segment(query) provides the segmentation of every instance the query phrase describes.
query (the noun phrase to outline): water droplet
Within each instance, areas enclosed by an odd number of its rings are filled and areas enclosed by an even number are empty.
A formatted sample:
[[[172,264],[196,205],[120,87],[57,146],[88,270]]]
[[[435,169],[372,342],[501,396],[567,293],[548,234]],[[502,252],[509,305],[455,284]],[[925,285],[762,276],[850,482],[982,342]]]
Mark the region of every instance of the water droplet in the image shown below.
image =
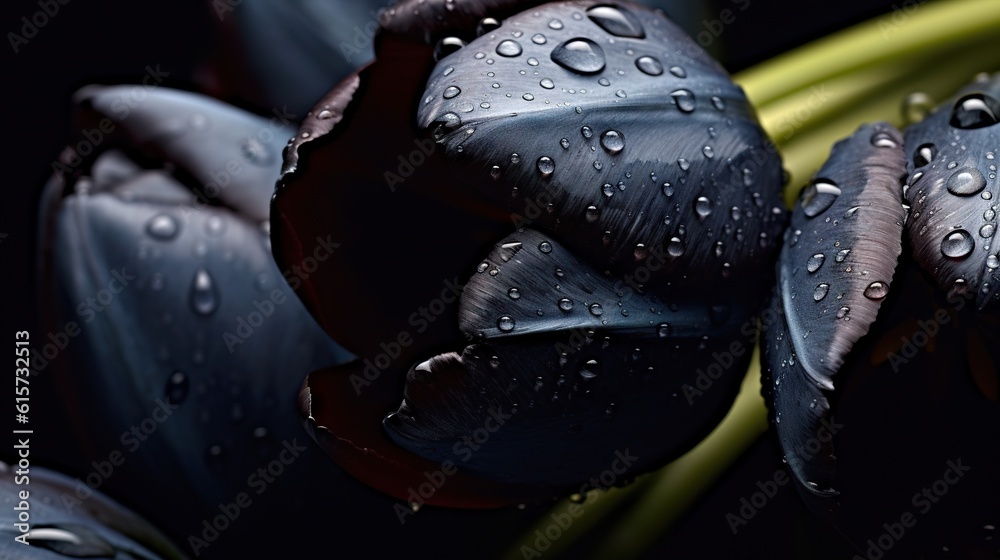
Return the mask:
[[[188,394],[190,384],[187,375],[182,372],[174,372],[168,379],[166,384],[165,395],[168,402],[174,404],[181,404],[185,399]]]
[[[456,97],[461,93],[461,89],[455,86],[450,86],[444,90],[443,95],[443,99],[452,99]]]
[[[685,251],[685,247],[683,242],[680,238],[676,237],[672,237],[667,245],[667,251],[670,256],[675,257],[679,257],[683,255]]]
[[[683,158],[677,159],[677,163],[679,167],[682,171],[688,171],[690,168],[690,163],[689,161]]]
[[[520,158],[519,154],[515,153],[512,153],[510,157],[510,162],[513,164],[517,164],[520,162]]]
[[[569,149],[570,144],[569,140],[566,138],[562,138],[560,141],[560,145],[565,149]]]
[[[563,29],[564,26],[560,19],[553,19],[549,21],[548,26],[551,29],[555,30],[559,30]]]
[[[606,197],[610,197],[614,195],[615,191],[614,186],[609,183],[605,183],[602,187],[602,192]]]
[[[802,206],[806,216],[812,218],[824,212],[833,205],[841,193],[841,189],[833,182],[825,179],[817,179],[807,187],[802,196]]]
[[[657,76],[662,75],[664,70],[663,66],[658,59],[650,56],[643,56],[636,59],[635,63],[637,68],[644,73],[651,76]]]
[[[880,281],[875,281],[867,286],[863,293],[866,298],[874,300],[880,300],[885,298],[888,294],[889,290],[889,286],[887,283]]]
[[[501,56],[510,58],[520,56],[523,51],[521,45],[516,41],[507,39],[499,43],[496,48],[496,53]]]
[[[489,267],[489,263],[487,262],[481,262],[477,267],[477,273],[484,273]]]
[[[707,145],[703,147],[702,151],[704,156],[708,159],[710,159],[714,158],[714,151],[711,147],[712,146],[707,146]]]
[[[553,50],[550,56],[553,61],[568,70],[584,74],[593,74],[602,71],[605,66],[605,56],[602,48],[595,42],[586,38],[575,38],[562,43]]]
[[[554,83],[551,79],[545,78],[540,81],[540,86],[545,89],[551,89],[555,88]]]
[[[215,311],[218,305],[218,296],[212,278],[206,269],[199,269],[195,274],[191,289],[190,301],[193,308],[199,315],[209,315]]]
[[[595,378],[598,374],[598,362],[593,359],[587,361],[580,371],[580,375],[583,379],[588,380]]]
[[[481,20],[478,25],[476,30],[477,36],[485,35],[496,30],[501,26],[501,22],[494,18],[490,17],[486,17]]]
[[[673,196],[674,192],[674,188],[672,186],[669,182],[664,182],[662,186],[662,191],[665,195],[669,197]]]
[[[813,299],[818,302],[823,300],[827,296],[830,287],[829,284],[823,283],[817,286],[815,290],[813,295]]]
[[[961,259],[969,256],[974,248],[974,243],[971,236],[967,231],[959,229],[951,232],[942,239],[941,250],[944,255],[951,258]]]
[[[603,315],[603,310],[602,306],[598,303],[593,303],[588,308],[590,313],[595,316],[599,316]]]
[[[984,189],[986,185],[986,180],[983,176],[977,169],[971,167],[967,167],[958,170],[947,180],[947,187],[948,191],[957,196],[970,196],[978,193]]]
[[[436,119],[434,123],[433,135],[436,140],[441,140],[445,135],[461,126],[462,122],[460,117],[455,112],[447,112]]]
[[[697,199],[694,204],[694,208],[700,220],[704,220],[710,215],[712,211],[711,204],[710,200],[706,197],[702,196]]]
[[[567,298],[563,298],[558,301],[558,305],[559,309],[565,312],[569,312],[572,311],[574,305],[572,300]]]
[[[591,6],[587,11],[587,16],[595,23],[608,33],[619,37],[636,38],[641,39],[645,37],[644,30],[638,18],[624,8],[606,5]]]
[[[550,243],[546,241],[542,241],[539,245],[538,247],[540,251],[541,252],[547,254],[552,252],[552,247]]]
[[[526,93],[522,95],[522,98],[526,101],[530,101],[534,100],[534,96],[533,95],[529,93]]]
[[[212,445],[207,449],[205,459],[208,466],[215,474],[224,474],[228,467],[228,457],[221,445]]]
[[[929,144],[924,144],[918,147],[913,156],[914,162],[914,166],[917,168],[924,167],[934,160],[937,153],[935,145],[928,143]]]
[[[670,73],[676,77],[683,79],[687,77],[686,71],[682,67],[678,66],[673,66],[669,68]]]
[[[583,126],[581,129],[581,133],[584,138],[589,139],[593,137],[593,130],[588,126]]]
[[[610,81],[606,78],[600,78],[598,81],[599,84],[603,86],[607,87],[611,85]]]
[[[592,205],[587,207],[585,214],[585,218],[587,222],[592,223],[599,219],[600,213],[596,206]]]
[[[615,130],[607,130],[601,136],[600,141],[603,148],[612,155],[617,154],[623,150],[625,143],[623,135],[619,132]]]
[[[838,252],[835,258],[837,263],[842,263],[850,253],[852,251],[849,249],[843,249]]]
[[[825,259],[825,255],[821,253],[817,253],[810,257],[807,262],[807,271],[810,273],[814,273],[818,271],[822,266]]]
[[[672,328],[670,324],[666,323],[660,323],[656,328],[656,333],[659,338],[665,338],[669,337],[672,333]]]
[[[984,238],[988,238],[992,237],[995,233],[995,226],[991,224],[985,224],[980,230],[980,235]]]
[[[850,308],[846,306],[842,306],[838,311],[836,315],[838,319],[844,319],[849,314],[850,310]]]
[[[982,93],[973,93],[964,96],[955,103],[951,117],[950,124],[954,127],[962,129],[977,129],[997,124],[1000,113],[1000,102],[989,95]]]
[[[987,266],[992,270],[996,270],[994,269],[1000,268],[1000,259],[995,255],[990,255],[987,259]]]
[[[876,147],[893,148],[897,148],[898,144],[888,132],[882,131],[874,133],[871,139],[871,144]]]
[[[146,226],[147,233],[153,238],[161,240],[169,240],[174,238],[178,234],[180,227],[176,219],[168,214],[161,213],[154,216],[150,219]]]
[[[539,33],[532,36],[532,42],[539,45],[545,44],[547,41],[546,37],[542,34]]]
[[[511,332],[513,329],[514,331],[515,323],[514,319],[509,316],[501,316],[497,321],[497,326],[500,331],[506,333]]]
[[[711,96],[711,102],[714,108],[720,111],[724,111],[726,107],[725,103],[723,99],[717,96]]]
[[[670,94],[679,110],[685,113],[690,113],[694,111],[696,107],[696,99],[694,94],[690,90],[684,89],[679,89],[674,91]]]
[[[439,61],[466,46],[466,43],[457,37],[448,37],[441,40],[436,44],[433,56],[435,61]]]
[[[509,262],[522,248],[522,243],[518,242],[512,242],[510,243],[502,244],[499,253],[500,257],[503,262]]]
[[[623,98],[627,98],[627,93],[622,89],[618,89],[615,93],[616,97]]]
[[[554,172],[555,166],[554,162],[551,158],[546,156],[542,156],[542,157],[538,159],[536,166],[539,172],[543,178],[547,178],[551,177]]]

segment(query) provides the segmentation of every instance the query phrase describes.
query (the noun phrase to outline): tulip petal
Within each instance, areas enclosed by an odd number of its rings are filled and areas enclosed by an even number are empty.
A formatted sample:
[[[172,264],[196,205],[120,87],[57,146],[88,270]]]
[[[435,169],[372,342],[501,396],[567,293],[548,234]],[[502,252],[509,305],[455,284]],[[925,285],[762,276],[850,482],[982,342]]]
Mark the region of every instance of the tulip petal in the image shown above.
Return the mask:
[[[672,459],[701,439],[728,410],[751,353],[740,327],[747,314],[689,301],[667,302],[596,275],[558,243],[535,231],[525,230],[503,239],[485,261],[490,264],[468,282],[462,299],[461,328],[476,339],[462,354],[443,354],[410,369],[403,405],[383,422],[391,438],[405,448],[435,462],[451,461],[472,473],[495,481],[565,490],[602,472],[624,454],[636,457],[628,462],[629,473],[638,474]],[[512,254],[511,247],[524,247]]]
[[[906,211],[901,202],[900,191],[905,169],[901,135],[889,124],[863,125],[853,136],[836,144],[814,181],[806,187],[796,205],[780,259],[774,303],[781,312],[778,324],[767,324],[763,360],[768,379],[764,391],[770,394],[778,437],[790,468],[801,485],[817,495],[835,495],[833,475],[835,462],[832,439],[820,435],[831,415],[827,392],[834,390],[833,380],[857,341],[867,333],[888,293],[899,256]]]
[[[754,292],[757,268],[771,260],[784,217],[777,187],[781,181],[780,159],[762,132],[742,91],[713,59],[663,15],[634,4],[598,5],[588,2],[557,2],[507,18],[496,32],[484,35],[437,62],[418,110],[419,126],[441,143],[453,167],[467,184],[567,246],[593,267],[623,276],[637,274],[648,251],[669,252],[672,258],[651,272],[650,288],[662,292],[679,288],[728,298],[738,279],[741,289]]]
[[[985,77],[965,88],[922,121],[906,130],[906,147],[911,151],[907,169],[910,174],[905,196],[912,208],[912,215],[906,227],[917,261],[949,294],[949,298],[964,297],[974,301],[980,310],[995,306],[1000,300],[1000,254],[993,240],[997,230],[997,203],[1000,192],[996,178],[1000,143],[1000,76]]]

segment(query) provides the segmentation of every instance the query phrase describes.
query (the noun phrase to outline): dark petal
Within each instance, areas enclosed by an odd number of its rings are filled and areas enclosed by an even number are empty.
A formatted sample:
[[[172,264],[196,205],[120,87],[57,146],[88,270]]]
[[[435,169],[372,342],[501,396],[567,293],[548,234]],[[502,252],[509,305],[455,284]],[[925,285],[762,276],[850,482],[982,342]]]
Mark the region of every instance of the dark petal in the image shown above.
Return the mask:
[[[994,240],[998,226],[997,217],[1000,189],[996,179],[1000,148],[1000,100],[1000,76],[969,85],[923,120],[906,130],[906,146],[913,151],[908,165],[909,177],[906,199],[913,207],[907,229],[916,260],[953,299],[963,298],[974,299],[979,310],[996,306],[1000,299],[1000,253]]]
[[[192,191],[204,186],[190,183],[193,177],[207,177],[226,165],[216,158],[214,139],[191,136],[192,146],[177,147],[174,134],[157,135],[149,131],[170,129],[169,122],[190,117],[182,107],[176,115],[164,108],[165,123],[136,111],[126,122],[147,122],[137,133],[150,134],[138,150],[123,137],[114,144],[123,150],[180,158],[138,162],[115,149],[77,167],[72,174],[57,175],[47,189],[41,227],[43,297],[48,330],[68,337],[67,347],[47,369],[58,378],[83,443],[95,456],[110,449],[132,449],[121,432],[146,418],[161,417],[168,404],[176,407],[157,430],[106,484],[117,492],[148,499],[137,507],[152,507],[172,524],[184,516],[164,515],[164,511],[203,512],[245,489],[246,474],[257,468],[261,459],[280,450],[281,441],[303,436],[295,406],[303,377],[313,369],[349,358],[314,322],[283,279],[270,254],[268,237],[259,216],[266,215],[267,201],[258,196],[268,185],[245,183],[258,175],[249,165],[222,190],[232,203],[223,206],[201,204]],[[244,120],[244,130],[268,126],[268,120],[241,113],[238,119],[210,121],[220,125]],[[266,175],[278,175],[278,149],[271,144],[265,156],[270,163]],[[157,94],[169,99],[188,95],[157,90]],[[151,488],[149,479],[165,481]],[[177,176],[166,170],[185,170]]]
[[[48,559],[58,557],[107,558],[179,559],[184,557],[165,536],[133,512],[126,509],[95,489],[86,499],[86,506],[75,498],[78,494],[80,481],[34,466],[30,469],[30,531],[24,535],[29,547],[13,540],[20,535],[13,526],[19,522],[14,505],[22,500],[25,489],[22,483],[15,483],[15,467],[0,462],[0,495],[8,506],[0,516],[0,521],[7,528],[0,543],[0,555],[5,558],[34,559]]]
[[[307,272],[294,273],[293,287],[317,320],[336,340],[360,356],[373,358],[382,351],[378,344],[394,341],[400,332],[414,332],[413,316],[443,295],[453,302],[453,289],[494,241],[512,228],[509,215],[486,204],[476,193],[455,181],[432,141],[418,139],[412,127],[413,104],[431,63],[429,50],[421,54],[387,39],[383,44],[380,61],[344,81],[317,105],[286,153],[286,169],[273,202],[272,225],[274,256],[283,270],[301,270],[313,257],[318,238],[340,244],[338,248]],[[454,312],[442,314],[420,331],[420,344],[406,349],[402,359],[411,359],[413,351],[460,342]],[[332,117],[324,121],[318,116],[329,110]]]
[[[781,168],[742,91],[709,56],[663,16],[635,4],[587,9],[590,3],[553,3],[511,17],[495,32],[481,37],[437,63],[419,106],[419,126],[441,143],[453,167],[466,183],[568,247],[594,268],[622,276],[649,273],[647,285],[660,293],[682,288],[729,299],[738,282],[741,293],[758,291],[765,279],[757,271],[771,259],[784,218],[779,195]],[[556,18],[563,24],[557,30],[547,24]],[[646,258],[656,258],[657,266],[647,266]]]
[[[461,354],[442,354],[409,370],[404,403],[383,422],[391,438],[405,448],[434,462],[452,461],[473,474],[495,481],[565,490],[602,472],[622,453],[635,457],[627,468],[632,475],[648,471],[683,453],[710,431],[728,410],[750,358],[749,340],[741,340],[740,326],[749,314],[744,310],[733,311],[687,300],[667,303],[596,275],[553,240],[528,229],[502,240],[486,260],[489,266],[467,283],[462,302],[462,329],[478,339]],[[572,301],[572,307],[559,305],[564,298]]]
[[[500,20],[509,15],[542,3],[545,0],[480,0],[476,1],[448,0],[403,0],[381,12],[380,25],[383,36],[391,34],[407,40],[431,44],[447,35],[459,35],[473,37],[478,24],[483,18],[490,17]]]
[[[425,472],[440,472],[443,465],[421,457],[395,444],[382,428],[381,423],[388,409],[378,407],[379,403],[399,401],[399,386],[393,381],[401,377],[401,373],[390,371],[383,372],[369,362],[357,361],[311,373],[300,398],[300,407],[311,435],[337,464],[348,473],[376,489],[401,500],[412,500],[411,491],[428,482]],[[440,485],[431,496],[420,495],[426,504],[467,508],[489,508],[503,506],[548,497],[536,490],[482,480],[464,473],[448,474],[446,484]]]
[[[175,173],[199,188],[201,204],[224,205],[258,223],[267,220],[269,203],[280,162],[280,152],[286,140],[292,136],[295,116],[279,108],[268,118],[261,118],[207,97],[162,87],[150,88],[139,86],[88,86],[75,94],[79,108],[76,121],[84,128],[113,129],[96,147],[102,149],[126,143],[135,154],[156,161],[167,161],[177,167]]]
[[[825,422],[832,418],[826,392],[834,390],[833,379],[857,341],[867,333],[889,291],[901,249],[902,229],[907,215],[900,198],[901,183],[906,174],[901,134],[888,124],[863,125],[852,137],[837,143],[814,181],[806,187],[796,205],[780,259],[774,305],[780,309],[782,319],[777,324],[767,325],[763,358],[770,380],[764,387],[771,396],[778,435],[791,471],[804,487],[819,495],[833,494],[834,452],[830,438],[819,438]],[[823,449],[814,455],[804,451],[818,440]]]

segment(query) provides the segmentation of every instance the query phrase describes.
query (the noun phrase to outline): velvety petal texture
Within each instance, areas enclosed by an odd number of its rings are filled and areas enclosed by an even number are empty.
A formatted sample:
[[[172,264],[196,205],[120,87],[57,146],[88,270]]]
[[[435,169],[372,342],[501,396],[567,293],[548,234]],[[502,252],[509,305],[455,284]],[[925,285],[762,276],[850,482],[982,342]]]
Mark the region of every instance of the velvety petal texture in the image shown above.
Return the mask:
[[[286,168],[272,205],[274,252],[279,263],[294,262],[305,254],[304,242],[322,232],[341,242],[340,250],[305,282],[299,294],[326,331],[361,358],[356,364],[312,374],[302,404],[318,438],[345,469],[385,492],[407,499],[406,486],[423,483],[422,466],[453,463],[459,474],[483,481],[478,496],[449,483],[424,499],[435,505],[491,505],[566,491],[607,468],[622,453],[634,454],[629,473],[640,474],[682,453],[713,428],[731,403],[750,357],[751,318],[770,283],[773,257],[786,215],[780,203],[781,163],[742,92],[719,66],[661,13],[630,3],[437,2],[412,1],[383,12],[374,63],[343,81],[315,107],[286,152]]]
[[[776,430],[788,465],[800,485],[818,495],[835,495],[833,438],[826,427],[831,419],[829,395],[835,388],[833,380],[857,341],[867,334],[889,292],[902,247],[902,234],[907,212],[899,196],[906,169],[901,134],[886,122],[863,126],[849,138],[835,144],[830,157],[797,201],[779,261],[778,278],[772,307],[778,312],[772,324],[765,324],[763,360],[766,372],[765,393],[770,396]]]
[[[994,239],[997,229],[997,211],[1000,206],[1000,188],[996,179],[1000,148],[1000,77],[983,75],[919,123],[906,129],[909,181],[904,195],[913,209],[907,228],[917,262],[952,296],[974,299],[978,309],[995,308],[1000,299],[1000,257]]]

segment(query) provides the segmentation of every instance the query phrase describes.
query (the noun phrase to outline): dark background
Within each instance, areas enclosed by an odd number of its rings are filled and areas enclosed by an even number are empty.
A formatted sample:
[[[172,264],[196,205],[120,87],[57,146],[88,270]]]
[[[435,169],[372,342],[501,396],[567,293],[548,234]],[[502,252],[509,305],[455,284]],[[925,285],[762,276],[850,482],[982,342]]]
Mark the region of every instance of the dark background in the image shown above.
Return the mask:
[[[137,2],[121,0],[88,1],[71,0],[15,55],[6,37],[8,32],[20,33],[22,16],[29,16],[39,9],[36,0],[6,0],[0,10],[0,27],[6,39],[2,45],[4,146],[2,153],[3,187],[0,250],[4,334],[28,328],[42,336],[37,323],[34,260],[38,194],[51,171],[50,164],[72,135],[70,97],[77,88],[89,83],[132,83],[144,76],[146,65],[159,64],[171,73],[166,86],[205,91],[204,63],[220,50],[220,25],[208,1],[182,0]],[[744,557],[739,551],[774,550],[773,557],[785,557],[792,545],[770,548],[769,541],[809,538],[794,527],[795,519],[804,514],[794,492],[789,487],[735,539],[722,519],[740,496],[758,480],[768,479],[779,465],[779,455],[769,437],[760,440],[661,545],[661,551],[669,550],[679,557],[709,557],[705,542],[714,543],[716,553]],[[713,45],[715,53],[732,73],[808,41],[891,10],[893,0],[844,0],[834,3],[818,0],[751,0]],[[229,91],[227,101],[266,113],[258,86],[247,83],[251,91]],[[59,432],[59,402],[44,397],[33,399],[33,411],[53,424],[45,429]],[[703,13],[688,19],[695,35],[724,8],[734,5],[727,0],[716,0],[703,7]],[[335,84],[347,68],[331,68],[327,86]]]

